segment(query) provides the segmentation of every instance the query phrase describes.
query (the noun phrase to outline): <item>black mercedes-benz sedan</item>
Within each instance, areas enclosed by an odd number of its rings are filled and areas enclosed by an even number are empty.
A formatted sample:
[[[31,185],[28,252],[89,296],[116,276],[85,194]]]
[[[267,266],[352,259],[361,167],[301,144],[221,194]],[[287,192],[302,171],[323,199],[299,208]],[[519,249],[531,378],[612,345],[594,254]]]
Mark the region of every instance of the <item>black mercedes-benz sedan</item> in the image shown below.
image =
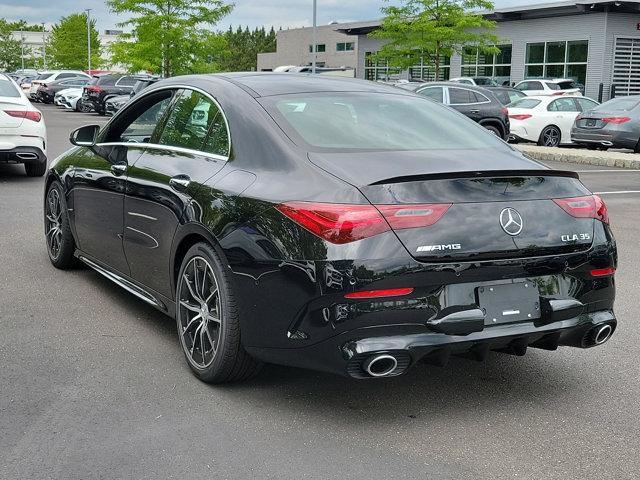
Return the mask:
[[[452,354],[482,359],[492,350],[523,356],[528,347],[553,350],[562,345],[586,348],[605,343],[617,327],[613,310],[616,251],[605,204],[582,184],[574,172],[552,170],[529,159],[479,125],[444,106],[395,87],[351,79],[288,74],[246,73],[179,77],[160,81],[133,99],[103,127],[85,126],[70,134],[74,147],[53,162],[47,176],[44,202],[46,246],[56,268],[71,268],[77,259],[176,320],[179,340],[189,366],[200,379],[214,383],[242,380],[257,372],[262,361],[333,372],[357,378],[397,376],[420,361],[443,365]]]

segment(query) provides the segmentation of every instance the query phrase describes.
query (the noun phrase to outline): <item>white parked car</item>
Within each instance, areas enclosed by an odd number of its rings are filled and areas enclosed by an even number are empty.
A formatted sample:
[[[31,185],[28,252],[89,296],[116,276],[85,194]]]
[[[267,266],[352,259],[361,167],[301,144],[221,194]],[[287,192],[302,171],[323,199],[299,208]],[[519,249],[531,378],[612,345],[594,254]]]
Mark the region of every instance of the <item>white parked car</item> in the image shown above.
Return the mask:
[[[83,92],[83,87],[75,87],[62,90],[56,93],[54,100],[54,104],[64,108],[70,110],[80,111],[81,101],[79,106],[78,100],[81,100]]]
[[[47,168],[46,146],[46,127],[40,111],[34,107],[21,89],[7,76],[0,74],[0,162],[21,163],[25,165],[25,169],[28,176],[43,176]]]
[[[560,78],[554,78],[552,79],[534,79],[524,80],[517,83],[514,88],[521,91],[529,96],[552,95],[550,96],[569,95],[583,95],[579,84],[572,79]]]
[[[563,144],[571,144],[571,131],[575,118],[583,111],[590,110],[597,106],[598,102],[582,96],[571,95],[565,96],[528,96],[517,100],[507,106],[510,123],[510,140],[525,140],[536,142],[542,146],[557,146]]]
[[[475,77],[461,77],[451,78],[450,81],[465,84],[477,86],[498,86],[500,85],[494,78],[486,76],[479,76]]]
[[[79,70],[54,70],[50,71],[41,72],[31,83],[28,95],[31,100],[37,101],[36,93],[40,85],[57,80],[67,78],[82,77],[91,78],[91,76]]]

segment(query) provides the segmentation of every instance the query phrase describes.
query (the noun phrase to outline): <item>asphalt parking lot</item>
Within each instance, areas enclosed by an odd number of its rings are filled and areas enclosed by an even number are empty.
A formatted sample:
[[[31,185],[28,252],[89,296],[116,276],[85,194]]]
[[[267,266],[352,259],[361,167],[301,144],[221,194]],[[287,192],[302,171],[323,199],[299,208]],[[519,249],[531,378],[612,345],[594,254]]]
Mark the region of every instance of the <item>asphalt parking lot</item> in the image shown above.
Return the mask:
[[[637,352],[640,344],[637,298],[640,286],[640,171],[553,163],[553,168],[578,169],[585,184],[606,199],[619,249],[616,311],[619,323],[617,333],[604,346],[588,350],[562,348],[554,352],[530,349],[524,358],[493,353],[483,364],[455,357],[446,367],[419,365],[404,376],[376,381],[357,381],[303,370],[268,366],[258,378],[242,384],[214,388],[191,376],[177,341],[174,322],[89,269],[61,272],[50,265],[45,248],[42,223],[42,179],[27,178],[21,166],[0,165],[0,327],[0,478],[15,479],[165,478],[266,479],[401,479],[632,479],[640,477],[640,369]],[[69,131],[80,125],[105,121],[100,116],[61,111],[51,106],[40,106],[48,125],[50,159],[67,149]]]

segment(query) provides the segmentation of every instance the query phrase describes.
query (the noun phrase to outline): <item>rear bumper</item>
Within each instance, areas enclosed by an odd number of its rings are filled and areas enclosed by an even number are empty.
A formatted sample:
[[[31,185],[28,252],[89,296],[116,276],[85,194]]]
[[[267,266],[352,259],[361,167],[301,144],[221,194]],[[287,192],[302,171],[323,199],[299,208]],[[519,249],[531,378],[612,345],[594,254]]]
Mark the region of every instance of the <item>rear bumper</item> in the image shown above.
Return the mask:
[[[0,163],[20,163],[25,164],[29,163],[38,164],[46,163],[47,159],[46,155],[40,148],[31,146],[26,146],[5,150],[0,150]]]
[[[602,343],[615,331],[617,322],[612,309],[583,314],[567,319],[541,325],[530,322],[487,326],[482,331],[464,335],[450,335],[432,332],[415,333],[415,327],[399,325],[375,329],[360,329],[302,349],[273,349],[245,347],[250,354],[264,361],[298,366],[358,378],[368,378],[372,376],[365,371],[366,361],[381,355],[388,355],[396,359],[397,367],[386,376],[396,376],[404,373],[416,363],[425,362],[440,365],[446,364],[451,355],[463,355],[482,361],[491,350],[520,356],[525,354],[528,347],[553,350],[561,346],[587,348],[599,345],[595,340],[597,331],[605,325],[611,326],[610,333]]]
[[[629,148],[634,149],[639,139],[631,132],[621,130],[619,131],[614,130],[596,129],[591,130],[573,127],[571,131],[571,138],[574,143],[600,145],[610,147]]]

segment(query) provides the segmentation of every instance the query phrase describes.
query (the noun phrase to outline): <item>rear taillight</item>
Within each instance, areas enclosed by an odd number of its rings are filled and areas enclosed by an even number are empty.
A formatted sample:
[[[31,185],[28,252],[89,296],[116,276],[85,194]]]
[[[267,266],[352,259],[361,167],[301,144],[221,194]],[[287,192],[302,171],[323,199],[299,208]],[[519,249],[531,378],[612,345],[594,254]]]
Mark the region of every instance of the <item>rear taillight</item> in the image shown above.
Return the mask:
[[[10,110],[4,110],[4,113],[17,118],[22,118],[36,122],[40,121],[42,117],[41,113],[37,111]]]
[[[390,230],[389,226],[377,209],[371,205],[331,204],[325,203],[295,202],[289,202],[275,206],[280,212],[312,233],[334,244],[344,244],[376,235]]]
[[[279,211],[312,233],[334,244],[344,244],[376,235],[392,230],[396,230],[425,227],[435,224],[453,204],[421,204],[399,205],[364,205],[297,202],[288,202],[275,206]]]
[[[629,121],[632,119],[629,117],[624,116],[622,117],[605,117],[601,119],[604,123],[621,124]]]
[[[99,93],[103,91],[104,90],[100,87],[96,85],[93,85],[85,87],[88,92]]]
[[[435,224],[446,212],[453,204],[412,204],[410,205],[376,205],[377,209],[380,211],[393,230],[426,227]]]
[[[530,114],[512,114],[508,116],[512,119],[519,120],[525,120],[532,117],[532,115]]]
[[[553,201],[570,215],[577,218],[593,218],[599,220],[604,223],[609,225],[609,218],[607,208],[600,196],[596,195],[589,195],[591,196],[576,197],[570,198],[554,199]]]

